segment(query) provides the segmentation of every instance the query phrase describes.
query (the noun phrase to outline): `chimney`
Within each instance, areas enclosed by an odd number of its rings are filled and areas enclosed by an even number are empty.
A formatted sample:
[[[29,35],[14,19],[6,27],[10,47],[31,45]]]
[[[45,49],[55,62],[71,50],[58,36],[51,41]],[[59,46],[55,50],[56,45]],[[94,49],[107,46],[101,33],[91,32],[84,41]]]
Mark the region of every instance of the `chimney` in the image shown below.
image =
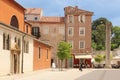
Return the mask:
[[[78,9],[78,6],[75,6],[76,9]]]

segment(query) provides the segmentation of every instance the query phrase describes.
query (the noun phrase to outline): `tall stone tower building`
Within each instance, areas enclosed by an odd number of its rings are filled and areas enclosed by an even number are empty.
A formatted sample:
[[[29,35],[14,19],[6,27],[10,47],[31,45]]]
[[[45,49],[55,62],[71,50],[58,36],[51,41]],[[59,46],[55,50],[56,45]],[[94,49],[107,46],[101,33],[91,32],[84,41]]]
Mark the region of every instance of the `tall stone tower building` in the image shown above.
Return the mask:
[[[81,60],[82,62],[82,63],[86,64],[86,63],[91,65],[90,62],[91,64],[91,59],[90,61],[91,55],[90,57],[91,49],[91,23],[92,19],[91,18],[93,14],[93,12],[91,12],[79,9],[78,9],[77,5],[76,7],[67,6],[69,7],[65,7],[64,9],[65,19],[65,40],[70,43],[71,43],[72,47],[72,53],[73,57],[72,62],[74,63],[70,64],[74,67],[78,67],[80,63]]]

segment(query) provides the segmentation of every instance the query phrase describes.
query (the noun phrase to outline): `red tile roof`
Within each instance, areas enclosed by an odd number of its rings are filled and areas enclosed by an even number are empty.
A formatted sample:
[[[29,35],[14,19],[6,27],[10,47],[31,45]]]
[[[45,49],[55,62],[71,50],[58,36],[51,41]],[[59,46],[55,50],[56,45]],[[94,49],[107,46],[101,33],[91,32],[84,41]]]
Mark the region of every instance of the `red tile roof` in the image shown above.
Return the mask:
[[[41,16],[40,22],[64,22],[64,17],[49,17],[43,16],[42,18]]]
[[[40,8],[27,8],[25,14],[37,14],[41,15],[42,13],[42,9]]]
[[[84,10],[78,8],[78,6],[73,7],[71,6],[67,6],[69,7],[65,7],[64,10],[67,10],[67,13],[71,13],[71,11],[74,12],[83,13],[93,15],[93,12]]]

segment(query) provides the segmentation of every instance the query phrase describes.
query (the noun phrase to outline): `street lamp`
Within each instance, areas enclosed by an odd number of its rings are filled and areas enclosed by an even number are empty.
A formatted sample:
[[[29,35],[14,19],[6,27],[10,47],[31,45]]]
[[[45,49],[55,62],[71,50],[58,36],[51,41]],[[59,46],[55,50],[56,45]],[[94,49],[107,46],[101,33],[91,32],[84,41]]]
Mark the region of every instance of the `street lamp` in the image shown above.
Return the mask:
[[[106,21],[104,24],[106,29],[106,45],[105,43],[106,47],[106,55],[105,64],[105,68],[111,68],[110,54],[111,48],[111,38],[110,40],[111,36],[111,24],[112,26],[111,22]]]

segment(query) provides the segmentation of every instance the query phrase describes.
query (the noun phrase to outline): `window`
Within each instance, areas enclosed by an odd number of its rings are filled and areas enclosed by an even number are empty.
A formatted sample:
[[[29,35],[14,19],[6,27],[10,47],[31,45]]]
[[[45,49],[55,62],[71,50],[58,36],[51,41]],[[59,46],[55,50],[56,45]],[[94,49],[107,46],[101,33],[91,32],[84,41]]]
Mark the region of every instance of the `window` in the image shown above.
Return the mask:
[[[24,17],[25,20],[27,20],[27,17]]]
[[[85,27],[80,27],[79,30],[79,35],[81,36],[85,36]]]
[[[18,42],[18,46],[20,50],[21,48],[21,41],[19,37]]]
[[[19,29],[19,25],[17,17],[14,15],[13,15],[11,19],[10,25],[14,27],[15,28]]]
[[[85,47],[85,41],[80,41],[79,43],[79,47],[80,49],[84,49]]]
[[[36,17],[33,19],[37,20],[39,18]]]
[[[26,53],[29,53],[29,42],[27,40],[26,45]]]
[[[4,32],[3,34],[3,49],[6,50],[10,50],[10,45],[11,43],[10,44],[11,40],[9,33],[7,36]]]
[[[39,27],[32,27],[32,35],[36,36],[38,39],[40,36],[40,32]]]
[[[40,60],[41,57],[41,47],[39,47],[39,51],[38,54]]]
[[[63,35],[65,34],[65,28],[63,27],[59,27],[59,33]]]
[[[10,51],[10,38],[8,34],[7,36],[7,41],[6,39],[7,47],[6,45],[8,51],[9,49]]]
[[[56,29],[55,27],[53,33],[56,33],[57,30]]]
[[[69,44],[71,44],[71,48],[73,49],[73,41],[68,41]]]
[[[23,44],[24,48],[22,49],[24,49],[24,53],[29,53],[29,41],[25,40],[24,40]]]
[[[28,25],[26,25],[26,33],[28,33]]]
[[[49,27],[48,26],[44,26],[43,29],[43,33],[45,34],[49,34]]]
[[[4,32],[3,37],[3,49],[5,49],[5,48],[6,42],[5,44],[6,36]]]
[[[15,42],[17,42],[17,38],[15,36],[14,41]]]
[[[73,23],[74,21],[74,16],[73,15],[69,15],[68,17],[68,21],[69,23]]]
[[[46,54],[47,60],[48,58],[48,50],[47,48]]]
[[[79,15],[78,17],[78,21],[81,23],[85,23],[85,15]]]
[[[74,34],[74,30],[73,29],[75,28],[71,27],[68,27],[68,36],[73,36]]]

